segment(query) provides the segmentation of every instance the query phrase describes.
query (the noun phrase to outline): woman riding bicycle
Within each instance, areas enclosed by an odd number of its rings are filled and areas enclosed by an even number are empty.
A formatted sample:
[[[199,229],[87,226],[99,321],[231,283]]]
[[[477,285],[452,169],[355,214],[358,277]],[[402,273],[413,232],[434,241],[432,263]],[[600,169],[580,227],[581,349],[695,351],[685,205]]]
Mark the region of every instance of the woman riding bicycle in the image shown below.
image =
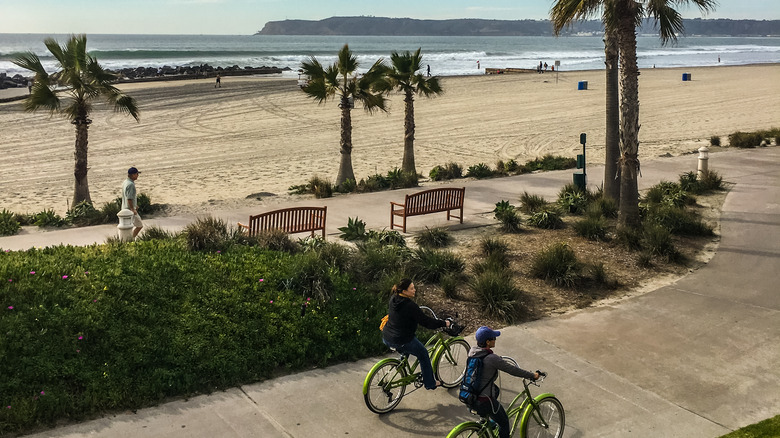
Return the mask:
[[[416,357],[420,365],[424,385],[426,389],[434,389],[442,384],[435,381],[431,361],[426,348],[415,336],[418,324],[430,329],[450,326],[450,320],[438,320],[425,315],[418,305],[411,298],[415,297],[416,291],[414,283],[409,279],[402,279],[398,284],[394,285],[389,302],[388,320],[382,332],[383,341],[387,346],[396,350],[400,353],[412,355]]]
[[[498,400],[500,389],[495,383],[499,370],[518,377],[535,380],[540,377],[538,372],[529,372],[513,365],[494,353],[492,349],[496,344],[496,338],[500,335],[500,331],[495,331],[484,325],[477,330],[476,335],[477,346],[470,348],[469,357],[482,357],[483,363],[480,381],[476,387],[481,389],[474,410],[481,416],[486,416],[494,420],[499,427],[499,438],[509,438],[509,420],[506,412]]]

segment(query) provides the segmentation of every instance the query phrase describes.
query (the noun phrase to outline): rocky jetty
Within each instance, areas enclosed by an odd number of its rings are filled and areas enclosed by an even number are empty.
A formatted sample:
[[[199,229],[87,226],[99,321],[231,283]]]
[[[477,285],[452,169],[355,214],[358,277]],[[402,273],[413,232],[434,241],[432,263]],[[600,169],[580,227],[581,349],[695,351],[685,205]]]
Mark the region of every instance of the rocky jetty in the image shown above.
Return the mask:
[[[6,73],[2,72],[0,75],[0,89],[15,88],[19,88],[28,87],[28,83],[29,79],[19,74],[14,75],[13,77],[9,77]]]

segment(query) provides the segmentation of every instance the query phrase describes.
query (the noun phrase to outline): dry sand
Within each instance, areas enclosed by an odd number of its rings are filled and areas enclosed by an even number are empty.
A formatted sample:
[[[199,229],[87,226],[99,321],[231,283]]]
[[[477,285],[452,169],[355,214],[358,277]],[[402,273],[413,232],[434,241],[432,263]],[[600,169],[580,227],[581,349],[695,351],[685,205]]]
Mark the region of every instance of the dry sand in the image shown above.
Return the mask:
[[[138,100],[141,108],[141,123],[99,105],[93,113],[89,139],[89,182],[93,201],[99,204],[117,197],[128,166],[137,166],[142,172],[136,186],[155,202],[171,204],[171,213],[200,212],[259,204],[246,196],[264,191],[280,195],[261,201],[268,204],[285,200],[289,185],[305,183],[313,174],[335,180],[339,161],[339,111],[334,100],[320,106],[300,92],[294,80],[275,78],[229,78],[222,80],[222,88],[215,89],[211,80],[126,84],[121,88]],[[604,161],[604,71],[584,71],[552,73],[443,78],[444,96],[415,101],[416,129],[415,151],[418,171],[426,175],[433,166],[452,161],[467,166],[483,162],[493,166],[498,159],[524,161],[549,153],[570,156],[580,153],[579,133],[588,133],[587,153],[589,162]],[[780,65],[641,70],[640,80],[640,159],[652,159],[665,154],[678,155],[692,152],[718,134],[725,143],[728,133],[764,129],[780,125]],[[0,207],[19,212],[36,212],[49,207],[63,214],[73,193],[74,129],[64,118],[22,112],[21,102],[0,103]],[[370,115],[357,107],[353,112],[353,165],[358,178],[400,167],[403,145],[403,101],[400,95],[390,96],[390,112]],[[577,91],[577,81],[588,80],[589,90]],[[682,72],[691,72],[694,81],[681,82]]]

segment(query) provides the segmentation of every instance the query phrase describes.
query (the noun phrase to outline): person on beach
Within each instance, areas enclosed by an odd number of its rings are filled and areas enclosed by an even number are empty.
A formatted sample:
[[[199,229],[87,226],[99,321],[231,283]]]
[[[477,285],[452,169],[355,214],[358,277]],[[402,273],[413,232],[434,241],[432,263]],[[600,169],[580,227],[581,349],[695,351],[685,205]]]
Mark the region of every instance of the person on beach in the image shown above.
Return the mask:
[[[480,62],[478,59],[477,64],[477,69],[480,69]]]
[[[435,319],[426,315],[412,299],[416,294],[415,286],[411,279],[405,278],[393,287],[389,302],[388,319],[382,331],[383,342],[389,347],[403,354],[410,354],[416,357],[419,362],[425,388],[431,390],[435,389],[442,384],[436,381],[433,372],[431,361],[426,348],[415,335],[418,324],[430,329],[450,326],[450,321]]]
[[[431,72],[430,65],[427,65],[427,76],[429,77],[431,76]]]
[[[543,64],[541,60],[538,66],[537,71],[540,75],[542,72],[542,70]]]
[[[496,339],[502,332],[495,331],[486,326],[481,326],[475,333],[477,346],[471,347],[468,357],[482,357],[483,365],[480,381],[476,383],[478,388],[482,389],[478,396],[475,408],[478,415],[491,417],[499,425],[499,438],[509,438],[509,420],[505,410],[499,401],[500,389],[495,383],[499,370],[514,376],[536,381],[541,375],[537,372],[530,372],[515,366],[493,352],[496,344]]]
[[[128,170],[128,177],[124,182],[122,188],[122,209],[126,209],[130,210],[134,213],[133,218],[133,239],[137,236],[143,227],[143,224],[140,216],[138,212],[138,206],[135,182],[138,178],[140,172],[138,171],[136,167],[130,167]]]
[[[545,61],[544,66],[544,71],[547,71],[548,67],[548,65]]]
[[[215,88],[220,87],[221,89],[221,77],[218,73],[216,77]]]

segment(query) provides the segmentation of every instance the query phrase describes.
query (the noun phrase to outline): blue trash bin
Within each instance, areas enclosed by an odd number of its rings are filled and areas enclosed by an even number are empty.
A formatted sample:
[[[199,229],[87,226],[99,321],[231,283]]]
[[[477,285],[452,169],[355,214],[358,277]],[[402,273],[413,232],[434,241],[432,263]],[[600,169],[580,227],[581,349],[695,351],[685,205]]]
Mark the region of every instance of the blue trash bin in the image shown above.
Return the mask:
[[[578,90],[587,90],[588,88],[588,81],[579,81],[578,84]]]

